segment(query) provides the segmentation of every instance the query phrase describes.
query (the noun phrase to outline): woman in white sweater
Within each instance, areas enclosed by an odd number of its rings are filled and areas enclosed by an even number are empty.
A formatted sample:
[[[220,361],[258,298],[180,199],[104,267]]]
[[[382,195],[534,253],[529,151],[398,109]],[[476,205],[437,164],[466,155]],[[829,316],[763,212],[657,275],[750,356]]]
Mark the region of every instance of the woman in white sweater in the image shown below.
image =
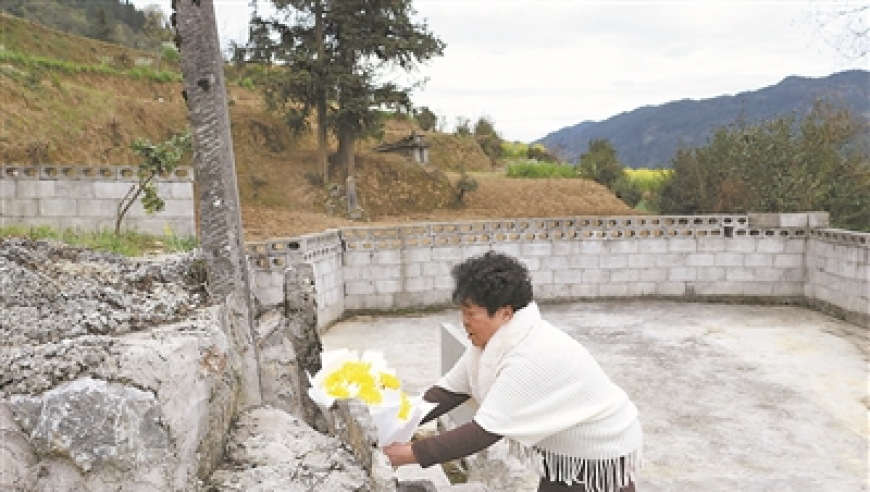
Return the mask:
[[[642,432],[637,410],[624,391],[612,382],[582,345],[541,318],[537,305],[532,299],[532,285],[527,268],[514,257],[491,251],[455,266],[451,272],[455,282],[453,301],[461,306],[464,326],[472,344],[455,366],[423,396],[426,400],[437,404],[423,422],[434,419],[470,398],[478,402],[479,408],[471,422],[439,435],[409,443],[391,445],[384,450],[394,466],[417,463],[424,467],[460,458],[477,452],[502,439],[509,439],[525,448],[541,476],[538,492],[634,492],[636,478],[641,464]]]

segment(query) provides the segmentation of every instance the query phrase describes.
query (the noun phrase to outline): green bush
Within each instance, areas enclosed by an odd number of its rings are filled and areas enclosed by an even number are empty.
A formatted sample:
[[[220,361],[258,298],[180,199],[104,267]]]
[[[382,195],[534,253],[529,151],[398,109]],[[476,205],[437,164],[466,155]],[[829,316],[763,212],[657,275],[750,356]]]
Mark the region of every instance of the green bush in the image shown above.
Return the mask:
[[[167,62],[174,64],[178,64],[180,61],[180,55],[178,50],[172,45],[166,44],[162,45],[161,53],[162,59]]]
[[[534,161],[526,161],[509,164],[506,171],[507,177],[516,178],[578,178],[579,176],[575,167],[567,165],[562,165],[554,163],[546,163]]]
[[[518,141],[509,142],[507,141],[502,141],[502,149],[501,153],[504,158],[510,160],[519,160],[527,158],[527,156],[529,145]]]
[[[635,208],[643,197],[644,192],[639,184],[631,179],[627,174],[623,174],[620,178],[616,180],[611,191],[619,198],[630,207]]]
[[[458,205],[462,205],[464,203],[464,199],[467,194],[476,191],[480,184],[473,178],[467,174],[463,165],[461,168],[461,175],[456,184],[456,201]]]
[[[246,89],[253,90],[255,89],[255,85],[253,79],[250,77],[243,77],[243,78],[239,80],[239,86]]]
[[[538,144],[533,145],[529,146],[526,155],[530,159],[546,162],[558,162],[559,160],[556,156],[550,153],[548,149],[542,145]]]

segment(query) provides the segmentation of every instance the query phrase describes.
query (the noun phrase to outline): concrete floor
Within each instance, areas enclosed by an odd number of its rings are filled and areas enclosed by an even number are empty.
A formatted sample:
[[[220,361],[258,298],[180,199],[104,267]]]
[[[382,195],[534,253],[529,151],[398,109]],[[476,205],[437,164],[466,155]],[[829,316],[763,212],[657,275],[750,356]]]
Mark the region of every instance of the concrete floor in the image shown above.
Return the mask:
[[[866,330],[804,308],[680,303],[660,301],[613,301],[541,306],[542,315],[585,345],[615,382],[625,389],[638,407],[645,432],[645,468],[638,486],[641,492],[723,491],[778,491],[860,492],[870,490],[870,419],[870,388]],[[460,325],[457,309],[449,311],[403,316],[359,317],[336,324],[323,335],[324,348],[381,349],[412,395],[422,392],[439,377],[440,324],[445,321]]]

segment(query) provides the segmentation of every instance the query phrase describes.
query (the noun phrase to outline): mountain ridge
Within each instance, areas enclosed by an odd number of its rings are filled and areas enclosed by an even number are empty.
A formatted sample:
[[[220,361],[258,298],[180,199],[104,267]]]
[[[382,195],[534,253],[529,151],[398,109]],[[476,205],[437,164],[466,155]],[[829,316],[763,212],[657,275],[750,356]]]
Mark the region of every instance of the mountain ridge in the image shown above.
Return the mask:
[[[618,157],[627,167],[636,168],[670,167],[670,161],[679,146],[694,147],[704,144],[715,128],[733,123],[740,117],[754,123],[794,113],[801,116],[809,112],[817,101],[821,99],[848,108],[858,115],[870,121],[870,70],[848,70],[823,77],[788,76],[772,86],[704,99],[681,99],[658,105],[647,105],[623,112],[601,121],[586,121],[554,131],[534,142],[542,144],[565,161],[575,163],[592,139],[608,139],[616,148]]]

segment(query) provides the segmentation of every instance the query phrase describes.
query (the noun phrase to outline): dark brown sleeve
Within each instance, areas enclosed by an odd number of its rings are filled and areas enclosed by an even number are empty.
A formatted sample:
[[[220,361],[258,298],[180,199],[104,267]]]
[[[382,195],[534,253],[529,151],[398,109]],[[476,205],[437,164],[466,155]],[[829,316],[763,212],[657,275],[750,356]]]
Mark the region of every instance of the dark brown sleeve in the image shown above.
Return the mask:
[[[437,386],[433,386],[424,393],[423,398],[426,402],[435,403],[438,405],[427,414],[421,422],[422,425],[446,413],[469,399],[469,395],[451,392],[443,388]]]
[[[501,435],[491,433],[485,430],[472,420],[461,426],[433,437],[422,439],[412,443],[412,449],[417,460],[421,467],[425,468],[433,465],[450,461],[473,454],[490,446],[502,438]]]

